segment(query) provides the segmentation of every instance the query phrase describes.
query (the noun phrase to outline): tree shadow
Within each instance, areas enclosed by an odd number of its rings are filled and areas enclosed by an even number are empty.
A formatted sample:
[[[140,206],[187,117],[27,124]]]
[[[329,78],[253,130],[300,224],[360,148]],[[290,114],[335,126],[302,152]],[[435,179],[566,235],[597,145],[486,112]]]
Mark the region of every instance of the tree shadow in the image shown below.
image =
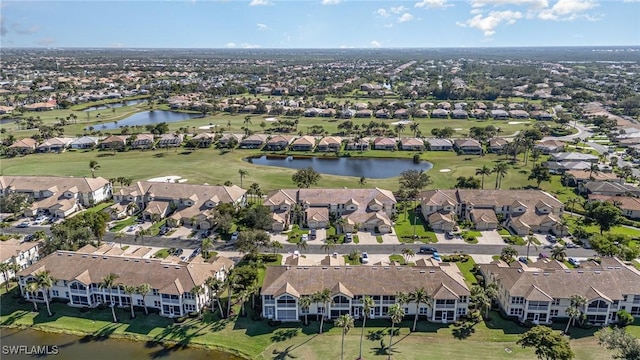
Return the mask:
[[[165,358],[171,356],[171,353],[178,351],[184,350],[187,348],[187,344],[181,342],[168,346],[161,345],[160,344],[161,348],[157,350],[150,353],[149,357],[152,359]]]
[[[381,340],[385,336],[387,332],[386,329],[382,329],[380,330],[372,331],[368,331],[366,336],[369,341],[377,341]]]
[[[289,329],[280,329],[274,332],[274,333],[271,337],[271,341],[274,342],[282,342],[293,338],[294,337],[298,336],[300,328],[291,328]]]
[[[275,360],[284,360],[288,358],[298,358],[290,353],[300,347],[304,345],[318,336],[318,334],[308,337],[306,340],[299,344],[295,345],[291,345],[282,351],[279,351],[275,348],[272,353],[276,355],[272,358]]]
[[[475,329],[473,324],[468,322],[463,324],[459,327],[454,328],[452,332],[453,336],[458,340],[463,340],[469,337],[474,333],[475,333]]]

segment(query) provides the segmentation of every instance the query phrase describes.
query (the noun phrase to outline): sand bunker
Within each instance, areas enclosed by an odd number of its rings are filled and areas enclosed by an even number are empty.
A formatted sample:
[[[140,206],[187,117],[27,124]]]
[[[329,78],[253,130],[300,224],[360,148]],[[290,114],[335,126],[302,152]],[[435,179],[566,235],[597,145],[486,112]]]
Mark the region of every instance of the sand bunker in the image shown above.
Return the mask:
[[[464,129],[460,128],[454,128],[455,131],[461,131]]]
[[[401,120],[396,122],[390,123],[393,125],[406,124],[404,125],[413,123],[413,121],[407,120]]]
[[[148,181],[153,182],[177,182],[182,183],[187,181],[189,179],[184,179],[180,176],[172,175],[168,175],[170,176],[166,176],[149,179]]]
[[[510,125],[515,125],[524,124],[528,124],[531,122],[529,121],[511,121],[507,123]]]
[[[444,169],[439,170],[439,172],[444,173],[451,172],[451,169],[446,168]]]
[[[202,130],[207,130],[212,129],[218,126],[219,125],[211,124],[213,125],[200,126],[199,129]]]
[[[269,122],[274,122],[278,121],[278,119],[274,117],[268,117],[270,118],[265,118],[264,121]]]

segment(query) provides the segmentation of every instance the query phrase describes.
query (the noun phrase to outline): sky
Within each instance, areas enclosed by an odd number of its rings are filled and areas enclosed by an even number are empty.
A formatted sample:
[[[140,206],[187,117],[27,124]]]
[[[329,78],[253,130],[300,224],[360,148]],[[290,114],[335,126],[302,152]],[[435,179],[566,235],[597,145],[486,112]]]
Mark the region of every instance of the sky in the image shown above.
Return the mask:
[[[570,46],[640,46],[640,0],[415,0],[411,1],[313,0],[193,0],[161,1],[149,0],[127,1],[123,0],[101,1],[90,0],[58,1],[2,0],[0,4],[0,46],[6,47],[196,48],[399,48]]]

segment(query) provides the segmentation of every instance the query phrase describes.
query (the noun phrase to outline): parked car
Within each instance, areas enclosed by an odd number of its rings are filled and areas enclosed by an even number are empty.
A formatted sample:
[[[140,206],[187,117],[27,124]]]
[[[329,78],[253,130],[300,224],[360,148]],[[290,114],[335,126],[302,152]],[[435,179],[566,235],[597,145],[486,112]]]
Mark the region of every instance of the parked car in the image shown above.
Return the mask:
[[[181,248],[177,248],[174,253],[174,255],[179,257],[180,256],[183,254],[184,250]]]
[[[311,229],[309,235],[310,233],[310,236],[311,240],[315,240],[317,236],[317,230],[315,229]]]
[[[194,250],[191,255],[192,258],[197,256],[201,252],[201,248],[199,247],[195,249]]]
[[[347,233],[345,236],[345,241],[343,242],[347,243],[351,243],[353,240],[353,235],[351,233]]]
[[[527,257],[523,256],[522,256],[518,258],[518,262],[519,261],[525,264],[528,264],[528,260]]]
[[[367,252],[362,252],[361,257],[361,263],[363,264],[367,264],[369,261],[369,257]]]
[[[130,226],[129,227],[127,230],[127,232],[131,232],[135,231],[136,227],[137,226],[132,226],[134,225]]]
[[[208,230],[205,231],[201,233],[201,238],[206,238],[210,236],[211,232]]]
[[[551,235],[547,235],[545,239],[551,243],[555,243],[557,242],[557,238],[555,236]]]
[[[445,233],[445,239],[453,239],[454,237],[454,236],[453,232],[449,231]]]
[[[304,242],[308,241],[309,237],[309,235],[307,234],[302,234],[301,241]]]
[[[570,257],[569,259],[568,257],[568,262],[572,265],[576,267],[579,267],[580,265],[580,260],[576,259],[577,258]]]
[[[29,222],[23,222],[18,225],[17,224],[17,228],[27,228],[31,225],[30,224]]]
[[[437,249],[433,247],[429,246],[420,246],[419,253],[424,254],[432,254],[437,252]]]
[[[539,259],[547,259],[550,257],[545,253],[541,253],[543,252],[539,253]]]
[[[437,252],[433,252],[432,254],[432,258],[437,261],[442,261],[439,253]]]
[[[578,248],[579,246],[572,242],[567,242],[565,246],[567,247],[565,248]]]
[[[239,234],[239,232],[237,231],[233,233],[232,232],[231,238],[232,242],[234,240],[238,240]]]

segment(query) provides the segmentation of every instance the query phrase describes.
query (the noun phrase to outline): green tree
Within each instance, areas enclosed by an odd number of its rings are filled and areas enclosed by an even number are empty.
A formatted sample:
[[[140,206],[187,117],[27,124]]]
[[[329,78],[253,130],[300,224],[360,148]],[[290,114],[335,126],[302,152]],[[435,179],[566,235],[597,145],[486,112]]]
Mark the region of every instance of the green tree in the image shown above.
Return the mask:
[[[339,316],[335,323],[336,326],[342,328],[341,354],[341,360],[345,359],[344,358],[344,343],[345,335],[353,328],[354,324],[354,319],[348,314],[344,314]]]
[[[0,198],[0,209],[2,209],[2,212],[8,212],[12,213],[14,218],[23,213],[25,209],[29,207],[32,203],[32,199],[26,194],[14,192]]]
[[[359,355],[358,359],[363,359],[362,354],[362,348],[364,335],[364,331],[366,324],[366,320],[370,313],[371,309],[375,307],[375,303],[372,297],[368,296],[364,296],[361,301],[362,303],[362,310],[363,322],[361,330],[360,342],[359,347]]]
[[[51,317],[52,315],[50,307],[50,303],[49,290],[52,288],[53,284],[56,280],[51,277],[49,270],[39,272],[36,276],[36,281],[38,285],[38,288],[42,291],[44,300],[47,308],[48,316]]]
[[[5,280],[6,292],[7,293],[9,292],[10,276],[11,267],[11,263],[7,262],[2,262],[4,263],[0,263],[0,271],[3,275]]]
[[[299,304],[300,308],[304,310],[304,316],[305,314],[304,323],[306,325],[308,325],[308,315],[310,307],[313,301],[313,300],[310,296],[302,295],[298,301],[298,306]]]
[[[150,284],[146,283],[143,283],[137,286],[137,293],[142,296],[144,310],[146,315],[148,315],[148,309],[146,303],[146,297],[152,290],[152,288]]]
[[[481,189],[484,189],[484,178],[492,173],[492,170],[486,165],[485,165],[481,168],[477,168],[475,171],[476,176],[481,176]]]
[[[326,251],[327,255],[333,250],[337,248],[337,244],[332,240],[327,239],[323,245],[321,247],[322,250]]]
[[[240,186],[242,189],[243,185],[243,181],[244,177],[248,175],[248,171],[244,169],[239,169],[238,171],[240,178]]]
[[[390,336],[389,345],[387,348],[388,360],[391,360],[391,355],[393,343],[393,338],[395,331],[395,325],[400,323],[403,319],[405,315],[403,307],[399,304],[395,303],[389,307],[389,311],[387,315],[390,317],[392,325],[390,332]]]
[[[308,188],[313,185],[317,184],[321,178],[321,175],[317,172],[310,166],[306,168],[298,170],[292,177],[292,181],[300,188]]]
[[[499,189],[501,186],[501,182],[508,172],[508,165],[505,163],[499,163],[497,164],[496,164],[492,171],[492,172],[496,174],[496,180],[495,189]]]
[[[327,312],[329,304],[332,302],[331,290],[326,288],[321,291],[319,291],[313,294],[313,298],[314,302],[323,304],[322,305],[323,312],[321,318],[321,322],[319,332],[321,335],[323,331],[323,325],[325,317],[327,317]]]
[[[582,315],[582,311],[587,302],[587,300],[584,296],[580,295],[572,295],[570,298],[570,306],[565,310],[565,314],[569,316],[569,320],[565,329],[565,334],[568,333],[570,325],[575,325],[575,320]]]
[[[26,285],[25,290],[29,295],[31,299],[34,306],[34,311],[38,312],[38,308],[36,298],[37,294],[39,291],[39,286],[37,282],[38,281],[33,280],[32,281],[28,281]]]
[[[619,221],[622,213],[620,209],[613,204],[608,202],[596,201],[592,201],[585,204],[585,209],[587,212],[587,216],[593,219],[598,225],[600,229],[600,235],[605,231],[609,231],[612,226],[616,225]]]
[[[213,302],[215,301],[218,305],[220,313],[220,317],[223,318],[224,314],[219,296],[220,292],[224,289],[224,282],[213,276],[206,279],[205,283],[209,290],[210,296],[212,302],[210,308],[213,313],[214,307]]]
[[[521,336],[517,343],[524,348],[535,348],[535,353],[540,360],[568,360],[573,359],[575,355],[571,349],[569,342],[563,335],[545,326],[535,326]]]
[[[95,178],[95,171],[99,170],[100,168],[100,166],[96,160],[91,160],[89,163],[89,167],[93,178]]]
[[[208,260],[210,257],[210,251],[213,247],[213,240],[209,238],[204,238],[201,243],[201,247],[202,255],[205,260]]]
[[[401,172],[399,179],[399,183],[401,188],[407,190],[410,198],[414,197],[424,188],[428,185],[432,183],[430,176],[423,170],[410,169]]]
[[[566,250],[566,246],[556,246],[552,248],[551,253],[551,258],[559,261],[563,261],[566,257],[567,255]]]
[[[426,304],[428,308],[431,308],[431,304],[432,298],[424,288],[416,288],[410,295],[412,301],[416,303],[416,311],[412,328],[412,332],[416,332],[416,327],[419,315],[420,307],[421,304],[424,303]]]
[[[637,338],[625,331],[625,328],[605,328],[598,332],[598,340],[599,344],[609,350],[614,350],[618,352],[612,358],[623,360],[636,360],[640,359],[640,343]]]
[[[536,238],[532,235],[530,235],[524,238],[527,248],[526,253],[527,261],[529,260],[529,256],[530,250],[531,245],[533,245],[537,252]]]
[[[401,251],[405,263],[408,263],[410,259],[414,257],[415,255],[415,253],[413,249],[409,248],[402,248]]]
[[[139,230],[136,232],[134,240],[137,241],[139,238],[142,243],[144,246],[144,237],[147,236],[151,235],[151,231],[148,227],[147,229],[143,229]]]
[[[618,318],[617,325],[621,327],[625,327],[632,324],[635,320],[634,316],[632,315],[624,309],[622,309],[616,312],[617,318]]]
[[[501,259],[506,262],[509,263],[513,262],[518,253],[516,249],[510,246],[507,246],[502,249],[501,254]]]
[[[550,182],[551,180],[551,175],[548,168],[544,166],[540,165],[535,165],[531,170],[530,174],[528,178],[530,180],[535,180],[537,185],[536,184],[537,188],[540,188],[540,184],[543,182]]]
[[[135,315],[133,301],[133,295],[138,293],[138,289],[136,286],[126,285],[124,287],[124,291],[129,297],[130,306],[131,316],[132,319],[136,317]]]
[[[100,284],[100,289],[108,289],[110,304],[111,309],[113,318],[113,322],[118,322],[115,311],[115,303],[113,299],[112,292],[113,287],[117,286],[116,281],[119,277],[116,273],[110,273],[103,278]]]

